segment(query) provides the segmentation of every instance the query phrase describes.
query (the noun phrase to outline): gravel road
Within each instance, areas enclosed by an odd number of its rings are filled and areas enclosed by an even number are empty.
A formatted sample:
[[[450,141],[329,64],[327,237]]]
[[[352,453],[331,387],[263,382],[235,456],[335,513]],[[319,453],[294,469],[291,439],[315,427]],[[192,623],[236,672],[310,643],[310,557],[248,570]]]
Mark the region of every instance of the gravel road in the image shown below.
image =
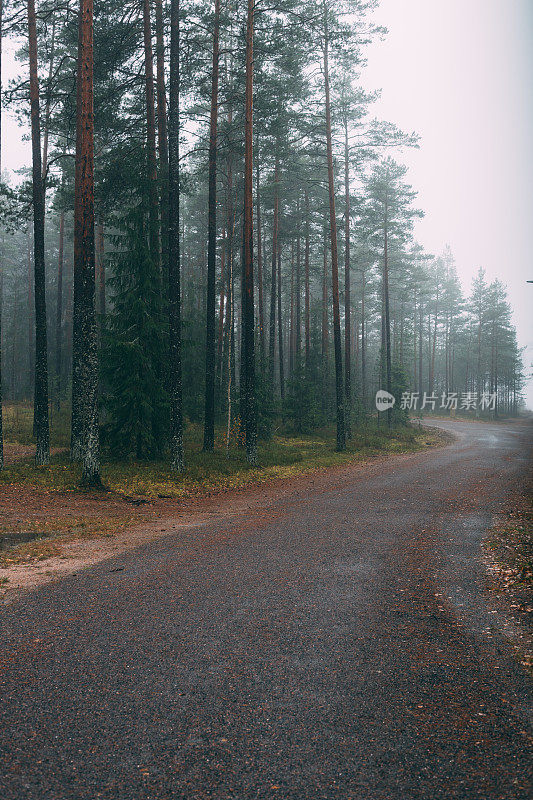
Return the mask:
[[[315,476],[266,506],[165,537],[27,595],[0,612],[0,797],[4,800],[175,800],[264,800],[438,800],[442,798],[523,799],[532,797],[531,683],[501,633],[502,621],[485,603],[479,542],[526,467],[533,433],[530,424],[437,423],[457,436],[452,445],[375,463],[363,471],[349,469]]]

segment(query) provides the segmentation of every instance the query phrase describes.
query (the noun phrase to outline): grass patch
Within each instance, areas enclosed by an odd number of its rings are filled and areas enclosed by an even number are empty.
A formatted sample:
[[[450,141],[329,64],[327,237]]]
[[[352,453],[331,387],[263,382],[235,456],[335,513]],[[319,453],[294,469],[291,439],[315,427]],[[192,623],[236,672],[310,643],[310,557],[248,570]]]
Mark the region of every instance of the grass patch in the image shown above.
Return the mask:
[[[380,454],[415,451],[442,443],[442,438],[438,431],[413,428],[399,428],[390,433],[370,427],[355,431],[345,453],[338,453],[333,448],[334,430],[326,429],[309,436],[276,436],[259,446],[259,467],[251,468],[246,464],[243,450],[233,449],[227,454],[221,436],[217,442],[214,453],[201,452],[201,429],[197,426],[188,425],[186,441],[186,468],[183,474],[176,476],[165,462],[105,462],[102,466],[102,480],[110,491],[129,498],[167,498],[180,499],[295,476],[316,469],[361,461]],[[0,484],[19,484],[57,491],[79,491],[80,468],[70,463],[67,451],[53,455],[49,466],[36,467],[31,458],[25,458],[10,465],[0,475]]]
[[[103,494],[80,489],[81,468],[70,463],[68,452],[68,436],[64,431],[56,437],[55,444],[66,449],[54,452],[49,466],[36,467],[27,443],[31,443],[31,408],[12,406],[7,415],[6,439],[11,445],[14,457],[0,474],[0,495],[3,490],[9,501],[4,504],[5,514],[0,526],[0,538],[26,534],[30,540],[0,549],[0,568],[61,555],[61,544],[71,540],[112,535],[135,522],[140,522],[152,515],[149,503],[158,500],[178,501],[293,477],[321,469],[365,461],[380,455],[413,452],[444,443],[448,437],[436,429],[405,427],[388,432],[371,421],[366,427],[355,430],[345,453],[335,452],[335,428],[320,430],[311,435],[277,435],[259,446],[259,467],[249,468],[243,450],[234,447],[227,454],[222,430],[218,432],[214,453],[202,453],[203,432],[201,426],[189,424],[186,429],[185,444],[186,468],[183,474],[176,476],[165,462],[121,462],[105,461],[102,465],[102,479],[109,493]]]
[[[513,617],[518,626],[513,637],[515,649],[521,663],[533,673],[533,478],[532,474],[525,489],[513,499],[513,509],[493,528],[484,544],[485,560],[489,575],[489,586],[493,592],[493,596],[506,613]]]
[[[500,588],[506,591],[523,590],[533,596],[533,480],[523,496],[519,498],[513,511],[509,513],[507,519],[494,528],[486,545],[491,554],[497,572]]]
[[[51,557],[61,555],[61,544],[74,539],[81,539],[107,536],[111,536],[131,523],[134,518],[131,514],[125,512],[122,518],[112,517],[77,516],[47,516],[38,521],[25,521],[21,519],[8,524],[0,523],[0,540],[3,535],[15,536],[19,534],[37,534],[36,538],[0,550],[0,568],[5,568],[17,564],[41,561]]]
[[[30,445],[34,444],[33,431],[33,406],[28,403],[18,403],[16,404],[4,404],[3,409],[3,425],[4,441],[22,445]],[[50,444],[52,448],[70,447],[70,408],[66,405],[58,412],[51,403],[50,410]]]

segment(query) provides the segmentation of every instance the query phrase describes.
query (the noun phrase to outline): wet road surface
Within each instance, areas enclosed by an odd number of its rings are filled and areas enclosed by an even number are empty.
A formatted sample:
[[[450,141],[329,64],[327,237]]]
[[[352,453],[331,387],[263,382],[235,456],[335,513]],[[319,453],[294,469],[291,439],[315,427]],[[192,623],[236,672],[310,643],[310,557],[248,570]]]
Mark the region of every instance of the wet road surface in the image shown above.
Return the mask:
[[[309,484],[265,508],[171,535],[29,594],[0,613],[0,796],[5,800],[93,800],[100,798],[139,800],[170,798],[233,800],[272,798],[307,800],[436,800],[442,798],[531,798],[531,684],[485,603],[479,552],[481,538],[527,465],[532,426],[438,422],[458,437],[450,446],[373,464],[363,471],[346,470],[309,479]]]

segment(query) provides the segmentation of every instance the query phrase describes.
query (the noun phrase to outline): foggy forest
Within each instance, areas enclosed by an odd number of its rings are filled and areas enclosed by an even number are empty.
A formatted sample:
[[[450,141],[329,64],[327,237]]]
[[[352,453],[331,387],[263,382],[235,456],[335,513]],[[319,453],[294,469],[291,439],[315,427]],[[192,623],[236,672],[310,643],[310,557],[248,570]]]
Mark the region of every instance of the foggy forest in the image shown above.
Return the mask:
[[[1,116],[31,147],[31,162],[16,170],[0,152],[1,411],[0,418],[0,590],[12,640],[0,717],[8,798],[264,798],[392,800],[453,798],[526,798],[526,733],[496,698],[522,695],[532,655],[521,638],[512,669],[493,667],[510,645],[475,644],[473,630],[489,631],[488,614],[524,613],[531,596],[531,490],[524,485],[532,423],[525,401],[527,365],[507,287],[514,265],[503,263],[497,277],[479,259],[465,279],[450,243],[431,253],[417,238],[420,222],[435,210],[422,204],[408,164],[425,139],[380,114],[381,87],[363,80],[370,49],[389,35],[375,15],[379,0],[60,0],[0,0]],[[56,668],[16,643],[27,635],[35,642],[50,641]],[[155,695],[143,697],[143,674]],[[470,727],[458,723],[465,705]],[[161,711],[157,693],[171,704]]]

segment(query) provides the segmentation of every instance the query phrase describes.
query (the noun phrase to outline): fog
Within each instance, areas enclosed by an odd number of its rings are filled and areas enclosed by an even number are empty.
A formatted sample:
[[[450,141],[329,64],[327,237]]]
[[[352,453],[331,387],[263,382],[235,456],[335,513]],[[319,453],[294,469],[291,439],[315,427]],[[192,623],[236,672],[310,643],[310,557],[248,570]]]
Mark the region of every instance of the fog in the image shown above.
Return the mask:
[[[526,349],[524,362],[529,376],[533,359],[533,285],[525,282],[533,278],[530,235],[533,216],[533,161],[530,148],[533,137],[533,113],[531,103],[533,67],[533,3],[529,0],[382,0],[373,20],[390,31],[385,39],[370,46],[363,82],[367,88],[382,88],[382,95],[375,108],[379,115],[421,135],[421,149],[402,153],[402,161],[410,166],[409,179],[419,194],[419,205],[427,215],[415,224],[417,237],[429,252],[439,253],[448,242],[455,255],[458,271],[466,290],[479,266],[486,268],[488,279],[500,278],[508,286],[519,342]],[[528,407],[533,409],[533,382],[530,378],[525,391]]]

